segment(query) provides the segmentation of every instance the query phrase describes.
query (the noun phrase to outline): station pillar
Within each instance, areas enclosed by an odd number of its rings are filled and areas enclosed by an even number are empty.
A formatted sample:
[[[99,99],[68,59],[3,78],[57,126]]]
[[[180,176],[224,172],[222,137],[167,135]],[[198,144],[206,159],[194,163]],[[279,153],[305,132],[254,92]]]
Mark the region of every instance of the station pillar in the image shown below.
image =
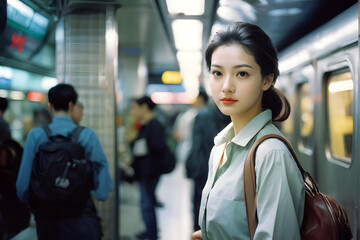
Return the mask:
[[[115,190],[105,202],[94,201],[102,220],[104,239],[118,239],[118,217],[116,174],[116,87],[118,63],[118,34],[115,13],[118,7],[114,5],[99,1],[95,2],[87,1],[81,4],[81,1],[68,1],[68,6],[65,6],[57,26],[56,35],[56,54],[57,76],[59,82],[68,83],[74,86],[83,102],[84,107],[82,120],[80,124],[94,130],[100,141],[108,161],[111,175],[115,185]]]

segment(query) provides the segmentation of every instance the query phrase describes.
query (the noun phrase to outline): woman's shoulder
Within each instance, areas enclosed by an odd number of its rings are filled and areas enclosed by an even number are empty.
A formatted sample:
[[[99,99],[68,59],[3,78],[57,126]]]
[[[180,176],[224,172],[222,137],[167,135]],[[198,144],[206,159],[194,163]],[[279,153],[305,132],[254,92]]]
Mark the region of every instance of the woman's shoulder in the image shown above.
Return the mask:
[[[291,154],[287,146],[284,142],[279,139],[275,138],[271,138],[264,140],[259,146],[256,153],[257,154],[257,158],[259,157],[268,155],[276,153],[276,154],[285,156],[283,157],[291,156]],[[255,141],[266,135],[271,134],[279,135],[285,138],[283,134],[281,132],[276,126],[272,124],[268,124],[257,134],[256,139]]]

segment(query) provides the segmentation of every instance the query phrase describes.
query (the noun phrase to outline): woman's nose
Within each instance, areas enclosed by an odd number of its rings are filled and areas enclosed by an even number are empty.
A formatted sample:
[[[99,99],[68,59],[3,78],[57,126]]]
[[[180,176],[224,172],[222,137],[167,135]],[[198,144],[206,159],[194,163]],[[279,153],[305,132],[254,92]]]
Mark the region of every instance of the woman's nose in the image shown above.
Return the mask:
[[[233,84],[231,76],[225,76],[224,79],[223,83],[222,90],[224,93],[229,92],[233,93],[235,90],[235,88]]]

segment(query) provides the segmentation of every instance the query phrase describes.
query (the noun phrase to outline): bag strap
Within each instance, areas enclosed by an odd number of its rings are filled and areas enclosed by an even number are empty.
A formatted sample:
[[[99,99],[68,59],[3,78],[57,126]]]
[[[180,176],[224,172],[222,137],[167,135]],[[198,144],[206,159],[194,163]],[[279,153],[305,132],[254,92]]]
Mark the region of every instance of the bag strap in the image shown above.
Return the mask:
[[[273,134],[269,134],[264,136],[255,141],[255,142],[249,150],[246,156],[244,166],[243,172],[244,178],[243,182],[244,184],[244,195],[246,208],[246,212],[249,234],[251,240],[253,239],[258,221],[257,220],[256,207],[257,209],[256,177],[255,174],[255,154],[258,147],[264,140],[271,138],[276,138],[282,141],[286,146],[291,153],[301,173],[305,183],[306,178],[310,176],[303,168],[300,163],[294,150],[289,142],[283,137],[279,135]],[[311,182],[315,184],[313,187],[317,189],[316,182]]]
[[[85,129],[85,127],[81,126],[77,126],[73,131],[71,134],[72,137],[77,141],[79,137],[79,136],[83,129]]]
[[[42,127],[44,130],[48,138],[51,138],[49,137],[53,135],[53,134],[51,130],[48,125],[43,125]]]

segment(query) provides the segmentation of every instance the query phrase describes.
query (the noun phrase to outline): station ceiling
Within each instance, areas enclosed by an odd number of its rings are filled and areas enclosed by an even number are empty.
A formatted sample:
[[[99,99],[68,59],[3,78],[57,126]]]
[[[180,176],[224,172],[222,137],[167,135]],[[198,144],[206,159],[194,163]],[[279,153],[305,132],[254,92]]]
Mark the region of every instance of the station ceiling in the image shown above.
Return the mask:
[[[204,27],[203,32],[203,43],[202,50],[204,51],[211,35],[212,28],[214,24],[220,24],[224,25],[233,21],[246,21],[254,23],[258,25],[271,37],[279,52],[297,40],[356,3],[356,0],[344,0],[340,1],[336,0],[206,0],[204,14],[200,16],[185,16],[181,14],[170,15],[167,9],[166,0],[104,0],[104,2],[114,2],[121,7],[117,10],[116,15],[118,23],[119,43],[119,51],[128,48],[138,48],[145,56],[150,71],[167,70],[178,70],[178,64],[176,56],[176,51],[171,24],[174,19],[187,19],[194,18],[202,21]],[[70,2],[78,2],[87,3],[90,7],[93,2],[100,3],[94,0],[27,0],[36,4],[42,9],[54,14],[59,1],[65,6]],[[50,36],[49,41],[54,41]]]

